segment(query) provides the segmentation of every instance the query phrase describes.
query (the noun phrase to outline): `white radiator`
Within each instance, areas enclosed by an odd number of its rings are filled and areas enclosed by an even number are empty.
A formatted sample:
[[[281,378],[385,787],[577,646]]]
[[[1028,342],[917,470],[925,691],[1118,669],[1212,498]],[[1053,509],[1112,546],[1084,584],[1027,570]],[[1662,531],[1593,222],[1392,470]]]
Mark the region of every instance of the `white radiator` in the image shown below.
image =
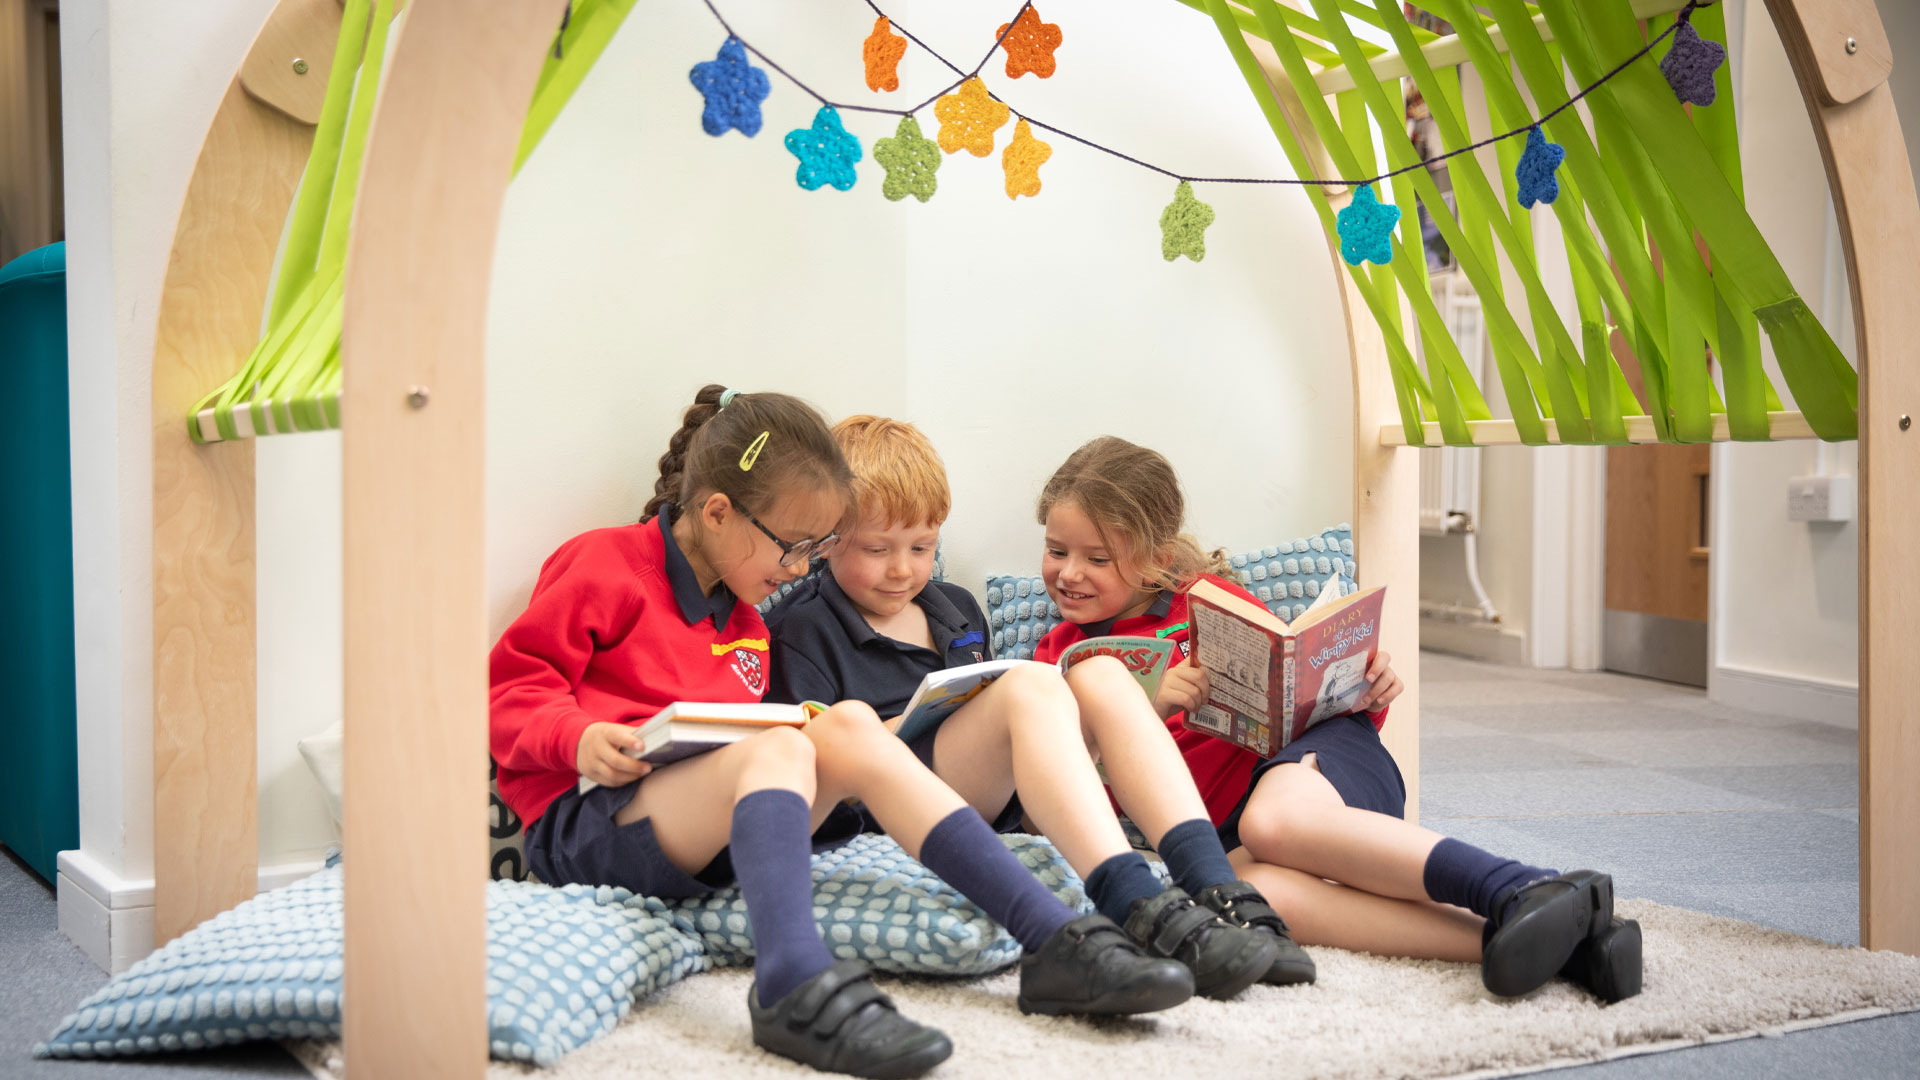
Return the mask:
[[[1470,531],[1479,522],[1480,452],[1478,448],[1443,447],[1421,453],[1420,528],[1425,536]],[[1485,333],[1480,301],[1457,271],[1434,274],[1433,284],[1435,301],[1476,384],[1481,380],[1485,347]],[[1428,367],[1432,378],[1434,365]]]

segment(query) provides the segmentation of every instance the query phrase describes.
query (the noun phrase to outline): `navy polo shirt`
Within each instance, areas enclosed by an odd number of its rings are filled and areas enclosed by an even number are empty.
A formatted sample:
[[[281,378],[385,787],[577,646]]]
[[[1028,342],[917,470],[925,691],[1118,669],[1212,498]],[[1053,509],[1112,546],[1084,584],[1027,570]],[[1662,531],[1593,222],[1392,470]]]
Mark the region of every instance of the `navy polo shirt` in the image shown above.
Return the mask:
[[[961,586],[932,580],[914,599],[924,610],[934,648],[930,649],[893,639],[874,630],[826,569],[801,581],[766,617],[771,636],[770,681],[766,700],[785,702],[812,700],[830,704],[851,698],[869,703],[883,720],[900,714],[926,674],[988,659],[987,620],[974,597]]]

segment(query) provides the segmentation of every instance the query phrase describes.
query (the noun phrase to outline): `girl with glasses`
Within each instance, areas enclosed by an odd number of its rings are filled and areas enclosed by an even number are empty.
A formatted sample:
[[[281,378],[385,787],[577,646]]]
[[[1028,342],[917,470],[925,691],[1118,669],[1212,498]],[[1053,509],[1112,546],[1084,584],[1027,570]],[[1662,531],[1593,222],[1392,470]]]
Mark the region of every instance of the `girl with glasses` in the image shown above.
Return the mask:
[[[758,702],[767,689],[768,632],[754,606],[829,550],[851,503],[851,475],[824,422],[809,405],[781,394],[739,394],[711,384],[700,391],[660,461],[660,477],[640,523],[588,532],[565,543],[543,566],[527,609],[505,632],[491,654],[491,741],[502,797],[526,821],[529,868],[546,884],[608,884],[659,897],[700,897],[738,881],[754,931],[755,977],[748,1004],[754,1040],[762,1047],[821,1069],[863,1076],[910,1077],[927,1071],[952,1052],[945,1035],[900,1015],[857,960],[833,961],[814,922],[809,854],[852,837],[863,821],[842,802],[857,797],[904,849],[1006,926],[1023,945],[1020,1005],[1045,1013],[1128,1014],[1168,1008],[1193,994],[1193,978],[1182,964],[1145,955],[1109,919],[1077,915],[1039,883],[968,804],[933,774],[859,701],[836,704],[801,728],[777,728],[657,770],[638,760],[634,727],[672,702]]]

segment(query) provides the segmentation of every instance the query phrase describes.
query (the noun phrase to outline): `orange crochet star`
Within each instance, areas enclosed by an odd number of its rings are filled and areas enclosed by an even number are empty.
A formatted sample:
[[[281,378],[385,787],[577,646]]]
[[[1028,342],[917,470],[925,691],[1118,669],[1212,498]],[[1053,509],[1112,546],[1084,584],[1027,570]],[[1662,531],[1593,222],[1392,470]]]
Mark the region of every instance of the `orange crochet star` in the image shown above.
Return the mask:
[[[1005,190],[1010,200],[1022,195],[1033,197],[1039,195],[1042,185],[1038,173],[1039,167],[1050,158],[1052,149],[1049,144],[1034,137],[1027,120],[1023,118],[1017,122],[1015,134],[1003,153],[1003,167],[1005,174]]]
[[[994,100],[980,80],[974,76],[962,83],[958,90],[939,99],[935,104],[935,115],[941,126],[936,139],[940,149],[949,154],[965,149],[979,158],[992,154],[996,131],[1010,118],[1010,109],[1004,103]]]
[[[864,42],[863,53],[866,83],[872,91],[895,91],[900,86],[896,68],[907,48],[907,39],[892,33],[890,19],[884,15],[876,19],[872,33]]]
[[[1058,24],[1043,23],[1036,9],[1029,5],[1011,24],[1003,24],[996,32],[996,39],[1003,35],[1002,46],[1007,54],[1006,75],[1010,78],[1017,78],[1030,71],[1043,79],[1052,76],[1057,68],[1053,52],[1062,44],[1063,34]]]

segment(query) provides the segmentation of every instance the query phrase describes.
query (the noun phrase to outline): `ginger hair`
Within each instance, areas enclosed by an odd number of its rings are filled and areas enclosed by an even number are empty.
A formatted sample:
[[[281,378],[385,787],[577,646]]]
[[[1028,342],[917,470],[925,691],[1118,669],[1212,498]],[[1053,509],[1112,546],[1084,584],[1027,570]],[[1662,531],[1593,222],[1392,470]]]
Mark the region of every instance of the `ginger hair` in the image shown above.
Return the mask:
[[[844,418],[832,428],[832,435],[852,470],[854,501],[859,520],[878,519],[889,526],[926,524],[940,526],[951,510],[951,493],[942,461],[925,435],[910,423],[866,414]]]

